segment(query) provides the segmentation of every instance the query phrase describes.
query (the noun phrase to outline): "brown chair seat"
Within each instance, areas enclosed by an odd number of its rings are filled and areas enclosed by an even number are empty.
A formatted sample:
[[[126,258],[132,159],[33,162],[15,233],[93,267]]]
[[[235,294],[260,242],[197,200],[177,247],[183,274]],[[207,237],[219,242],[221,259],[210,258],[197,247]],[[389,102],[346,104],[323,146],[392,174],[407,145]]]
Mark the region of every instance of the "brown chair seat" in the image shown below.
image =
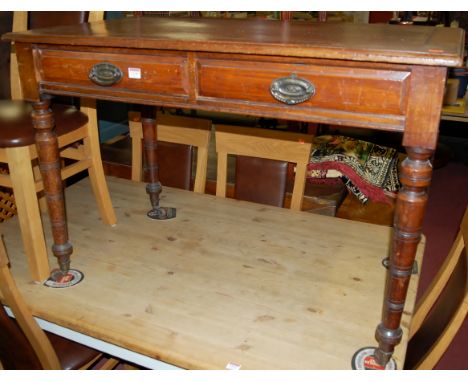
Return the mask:
[[[46,332],[47,335],[59,359],[61,365],[64,370],[76,370],[81,368],[101,355],[99,351],[59,336],[52,333]]]
[[[30,104],[22,101],[16,101],[6,100],[0,102],[0,148],[28,146],[34,143],[35,130],[32,124],[31,113],[32,108]],[[88,117],[73,106],[70,106],[57,104],[52,106],[56,127],[56,132],[58,136],[64,135],[77,129],[84,125],[88,122]]]
[[[21,329],[15,319],[9,318],[0,303],[0,358],[5,369],[19,369],[32,370],[43,369],[38,359]],[[79,369],[90,362],[102,353],[80,344],[56,335],[52,333],[45,332],[50,341],[57,355],[63,369],[68,370],[74,370]]]

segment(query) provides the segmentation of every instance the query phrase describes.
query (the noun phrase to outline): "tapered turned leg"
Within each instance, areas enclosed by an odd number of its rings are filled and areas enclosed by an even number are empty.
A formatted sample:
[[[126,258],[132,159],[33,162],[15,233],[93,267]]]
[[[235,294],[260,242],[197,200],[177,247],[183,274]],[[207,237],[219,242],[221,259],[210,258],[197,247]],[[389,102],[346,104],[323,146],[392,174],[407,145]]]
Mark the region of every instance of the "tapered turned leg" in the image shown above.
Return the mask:
[[[171,207],[163,207],[159,206],[159,197],[162,190],[162,186],[159,180],[159,171],[157,145],[157,133],[155,115],[155,109],[146,106],[142,111],[142,119],[143,137],[146,160],[146,166],[145,170],[148,174],[149,182],[146,187],[146,190],[149,195],[152,208],[147,214],[151,219],[164,220],[174,218],[176,215],[176,209]]]
[[[54,123],[53,114],[50,108],[50,100],[47,99],[33,104],[32,119],[33,125],[36,130],[35,136],[39,162],[39,166],[42,178],[51,222],[52,232],[54,243],[52,247],[53,254],[57,257],[60,271],[50,275],[54,279],[58,279],[68,273],[70,266],[70,255],[72,254],[73,248],[68,239],[68,234],[62,181],[57,137],[54,130]]]
[[[402,188],[399,193],[396,206],[393,229],[393,239],[389,270],[387,276],[382,316],[382,321],[376,329],[376,338],[380,345],[375,351],[374,356],[376,361],[383,366],[387,364],[393,354],[394,348],[401,340],[402,334],[400,323],[418,243],[420,241],[423,219],[427,201],[427,187],[429,186],[432,174],[432,167],[430,160],[434,150],[407,147],[408,156],[402,163],[400,179],[402,184]]]

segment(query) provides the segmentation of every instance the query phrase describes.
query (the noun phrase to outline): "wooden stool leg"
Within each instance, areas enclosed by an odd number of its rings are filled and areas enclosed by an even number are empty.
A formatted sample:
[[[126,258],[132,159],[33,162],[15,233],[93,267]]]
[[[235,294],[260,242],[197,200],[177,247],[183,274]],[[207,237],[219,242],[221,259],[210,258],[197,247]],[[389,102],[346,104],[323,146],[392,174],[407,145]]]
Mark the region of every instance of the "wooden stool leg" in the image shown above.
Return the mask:
[[[58,261],[60,272],[55,273],[52,277],[58,279],[67,274],[70,267],[70,256],[74,250],[68,239],[68,234],[63,186],[61,176],[60,159],[59,154],[58,141],[54,129],[54,123],[53,114],[50,108],[50,100],[46,99],[41,101],[33,103],[32,120],[36,133],[35,137],[40,169],[44,185],[44,191],[46,196],[51,223],[54,245],[53,243],[52,250]]]
[[[98,128],[97,115],[95,111],[89,111],[85,110],[91,108],[95,105],[95,100],[82,100],[82,104],[81,111],[87,114],[89,119],[87,127],[87,136],[84,140],[84,149],[87,157],[91,159],[91,165],[88,169],[92,188],[94,193],[97,205],[102,219],[105,224],[111,225],[115,225],[117,220],[115,214],[106,181],[102,164],[100,149]]]
[[[39,203],[40,211],[43,213],[48,213],[47,204],[46,198],[44,194],[40,193],[41,194],[38,194]],[[41,176],[39,167],[37,164],[33,164],[33,172],[35,181],[41,180]]]
[[[18,215],[24,247],[31,275],[33,280],[41,282],[45,281],[49,276],[50,271],[49,266],[48,257],[37,196],[35,189],[35,183],[31,163],[29,146],[16,148],[7,148],[8,163]]]
[[[405,303],[407,290],[419,241],[421,237],[422,223],[428,197],[427,191],[432,175],[432,167],[430,160],[434,150],[407,147],[408,158],[402,162],[400,179],[403,186],[398,195],[393,226],[393,239],[389,270],[387,274],[382,320],[376,330],[376,338],[379,343],[379,347],[374,354],[376,361],[382,366],[387,364],[393,354],[394,348],[402,339],[402,331],[400,327],[401,318]]]
[[[154,116],[155,110],[150,107],[143,108],[142,118],[143,134],[146,159],[149,182],[146,187],[146,190],[150,197],[152,208],[148,213],[148,217],[159,220],[164,220],[176,217],[176,209],[171,207],[159,207],[159,196],[162,190],[162,186],[159,180],[159,171],[157,151],[157,138],[156,121]]]

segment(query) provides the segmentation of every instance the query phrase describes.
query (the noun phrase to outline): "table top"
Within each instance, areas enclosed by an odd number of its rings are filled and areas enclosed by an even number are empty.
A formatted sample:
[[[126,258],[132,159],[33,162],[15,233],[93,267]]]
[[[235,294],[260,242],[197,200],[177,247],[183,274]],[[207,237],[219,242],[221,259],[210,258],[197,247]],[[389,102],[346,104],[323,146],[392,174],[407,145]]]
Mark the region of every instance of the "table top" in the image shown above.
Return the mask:
[[[285,22],[256,19],[243,20],[229,19],[191,19],[140,17],[96,22],[72,26],[66,26],[6,34],[3,38],[23,42],[75,45],[200,51],[318,58],[410,64],[448,66],[459,66],[463,64],[464,34],[463,29],[418,26],[414,27],[378,24],[325,23]]]
[[[116,227],[101,224],[88,179],[84,180],[66,189],[66,197],[70,236],[75,248],[71,265],[86,275],[81,284],[65,289],[54,289],[31,283],[22,248],[17,219],[13,218],[0,225],[18,285],[35,315],[51,322],[184,368],[224,369],[229,362],[241,365],[243,369],[349,369],[354,351],[366,346],[375,346],[374,329],[380,319],[384,282],[386,272],[380,261],[387,256],[391,235],[391,228],[217,197],[164,187],[161,205],[178,207],[176,220],[154,221],[147,218],[148,201],[143,184],[109,177],[108,182],[118,220]],[[419,276],[414,273],[410,284],[402,322],[403,338],[394,355],[400,369],[404,358],[409,323],[411,319]],[[51,240],[48,219],[44,216],[45,230],[50,249]],[[418,252],[419,267],[423,245]],[[56,262],[50,254],[51,265]]]

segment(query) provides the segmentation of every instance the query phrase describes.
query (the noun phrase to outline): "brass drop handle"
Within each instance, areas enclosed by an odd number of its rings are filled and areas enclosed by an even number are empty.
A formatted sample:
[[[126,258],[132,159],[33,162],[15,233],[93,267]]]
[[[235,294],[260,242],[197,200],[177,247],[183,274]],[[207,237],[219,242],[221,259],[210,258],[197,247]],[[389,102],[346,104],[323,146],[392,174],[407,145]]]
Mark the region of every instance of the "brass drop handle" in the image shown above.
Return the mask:
[[[109,86],[113,85],[117,83],[122,79],[123,75],[122,71],[116,65],[109,63],[102,63],[94,64],[89,73],[89,79],[98,85],[103,86]]]
[[[278,100],[289,105],[292,105],[304,102],[311,98],[315,93],[315,86],[309,81],[305,79],[297,77],[296,73],[291,75],[292,76],[280,78],[273,80],[270,86],[270,91],[273,97]]]

